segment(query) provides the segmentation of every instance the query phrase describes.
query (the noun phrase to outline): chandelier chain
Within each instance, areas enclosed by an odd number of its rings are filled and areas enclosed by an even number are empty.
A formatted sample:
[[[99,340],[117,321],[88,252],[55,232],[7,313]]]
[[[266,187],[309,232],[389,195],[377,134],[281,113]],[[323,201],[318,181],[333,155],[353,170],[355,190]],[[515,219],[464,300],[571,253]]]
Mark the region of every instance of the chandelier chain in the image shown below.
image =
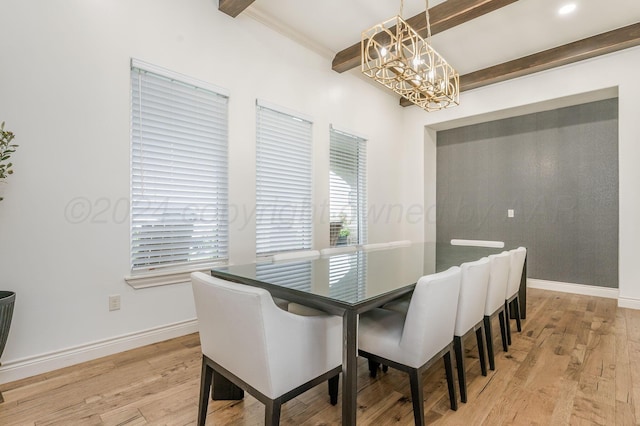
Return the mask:
[[[429,10],[429,1],[425,0],[425,12],[426,20],[427,34],[427,38],[430,43],[431,37],[430,19]],[[405,0],[400,0],[400,11],[399,15],[401,18],[403,17],[404,1]]]
[[[429,1],[427,0],[425,0],[426,9],[425,10],[426,19],[427,33],[427,37],[428,43],[431,43],[431,30],[430,25],[429,6]]]

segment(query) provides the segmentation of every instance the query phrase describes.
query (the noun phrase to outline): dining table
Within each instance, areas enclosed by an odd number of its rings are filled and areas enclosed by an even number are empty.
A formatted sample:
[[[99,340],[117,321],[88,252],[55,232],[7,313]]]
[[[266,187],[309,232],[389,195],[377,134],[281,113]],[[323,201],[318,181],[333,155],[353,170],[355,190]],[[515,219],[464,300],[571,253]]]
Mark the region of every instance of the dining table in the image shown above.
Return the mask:
[[[211,275],[223,279],[268,290],[272,296],[320,310],[343,318],[342,390],[342,425],[355,425],[357,416],[357,333],[358,315],[412,292],[419,278],[434,273],[516,247],[495,248],[466,246],[455,246],[448,243],[421,242],[399,247],[392,247],[375,250],[359,250],[351,253],[335,254],[312,259],[275,262],[271,261],[259,261],[251,263],[216,267],[211,270]],[[240,399],[242,392],[221,376],[214,376],[213,399]],[[521,278],[519,294],[521,318],[526,318],[526,259]]]

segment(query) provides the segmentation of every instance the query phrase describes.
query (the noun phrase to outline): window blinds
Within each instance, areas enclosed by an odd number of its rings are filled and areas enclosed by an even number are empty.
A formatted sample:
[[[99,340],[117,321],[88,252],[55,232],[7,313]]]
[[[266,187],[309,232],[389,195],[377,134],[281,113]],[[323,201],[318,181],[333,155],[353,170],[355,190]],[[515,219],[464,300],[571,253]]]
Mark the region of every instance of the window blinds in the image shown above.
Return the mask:
[[[366,139],[331,128],[330,133],[330,222],[342,222],[342,234],[349,233],[347,243],[356,244],[363,244],[367,242],[366,161]]]
[[[228,238],[227,131],[227,97],[201,86],[176,79],[171,72],[155,68],[152,73],[132,62],[131,73],[132,92],[131,103],[132,118],[131,237],[131,271],[153,270],[157,268],[227,259]]]
[[[256,185],[256,250],[258,255],[293,250],[301,250],[312,249],[312,122],[266,106],[259,102],[257,108]]]

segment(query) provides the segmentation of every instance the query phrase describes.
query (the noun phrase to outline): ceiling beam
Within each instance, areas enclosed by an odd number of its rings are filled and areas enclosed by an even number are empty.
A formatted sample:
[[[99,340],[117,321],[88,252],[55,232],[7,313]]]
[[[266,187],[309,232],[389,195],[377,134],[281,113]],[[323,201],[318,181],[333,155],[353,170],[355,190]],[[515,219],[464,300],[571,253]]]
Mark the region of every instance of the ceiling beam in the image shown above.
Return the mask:
[[[232,17],[236,17],[256,0],[219,0],[219,11],[220,11]]]
[[[433,35],[469,21],[485,14],[496,10],[517,1],[518,0],[448,0],[429,9],[431,33]],[[332,62],[332,69],[337,72],[341,73],[361,65],[361,42],[357,42],[351,46],[337,53]],[[423,37],[425,37],[427,33],[426,17],[424,11],[408,19],[407,23]]]
[[[460,91],[469,90],[553,68],[610,53],[627,48],[640,45],[640,22],[634,24],[540,52],[460,76]],[[408,100],[402,97],[399,103],[403,106],[414,105]]]

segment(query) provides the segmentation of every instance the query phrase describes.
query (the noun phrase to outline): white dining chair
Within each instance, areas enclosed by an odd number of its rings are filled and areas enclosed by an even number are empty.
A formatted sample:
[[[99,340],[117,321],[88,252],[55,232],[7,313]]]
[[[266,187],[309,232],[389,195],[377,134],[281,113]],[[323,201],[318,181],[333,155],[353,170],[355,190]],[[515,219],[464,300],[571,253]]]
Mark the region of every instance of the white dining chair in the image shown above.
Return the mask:
[[[348,245],[350,246],[345,246],[326,248],[320,250],[320,255],[323,256],[328,256],[337,254],[341,254],[352,253],[358,251],[358,247],[354,245]]]
[[[467,402],[466,372],[464,362],[464,348],[463,343],[465,338],[472,333],[476,333],[476,338],[482,376],[487,376],[487,371],[484,347],[485,336],[484,331],[484,313],[490,274],[490,262],[488,258],[483,258],[477,261],[464,263],[460,266],[461,270],[461,285],[453,338],[461,397],[462,402]]]
[[[359,355],[368,358],[371,376],[375,377],[379,364],[381,364],[409,373],[415,425],[425,425],[422,377],[422,373],[436,361],[442,358],[444,361],[451,408],[457,410],[457,399],[455,391],[451,353],[453,349],[453,335],[460,283],[460,267],[452,267],[447,271],[422,277],[418,280],[406,313],[377,308],[359,315],[358,340]]]
[[[491,248],[504,248],[504,242],[502,241],[478,240],[462,239],[453,239],[450,241],[451,245],[464,246],[486,247]]]
[[[385,249],[389,249],[401,247],[406,247],[411,245],[413,243],[409,240],[401,240],[384,243],[378,243],[366,244],[361,246],[362,250],[367,251],[372,251]],[[386,308],[390,307],[392,310],[396,310],[400,312],[404,312],[408,309],[409,301],[411,297],[411,293],[401,298],[393,301],[388,304],[382,307]]]
[[[506,332],[506,313],[504,303],[504,297],[506,290],[509,276],[510,264],[510,253],[506,251],[498,254],[488,256],[491,264],[490,275],[484,313],[484,323],[487,347],[487,353],[489,360],[489,365],[491,370],[495,370],[495,359],[493,343],[492,322],[494,317],[498,316],[502,342],[503,350],[508,351]]]
[[[198,425],[205,424],[212,381],[225,380],[248,392],[265,405],[265,425],[278,425],[282,404],[324,381],[329,380],[329,391],[332,404],[337,403],[339,373],[342,368],[342,318],[326,315],[309,317],[299,316],[277,308],[267,290],[226,281],[199,272],[191,273],[192,285],[203,357],[199,404]]]
[[[515,318],[518,332],[521,332],[521,323],[520,304],[519,293],[523,269],[527,254],[527,250],[523,246],[509,251],[510,255],[510,267],[509,276],[504,304],[505,304],[506,323],[507,333],[507,339],[509,346],[511,343],[511,330],[510,321],[512,314]]]
[[[292,251],[279,253],[272,255],[272,260],[275,262],[287,261],[300,260],[310,260],[319,258],[320,254],[319,250],[303,250],[299,251]]]

